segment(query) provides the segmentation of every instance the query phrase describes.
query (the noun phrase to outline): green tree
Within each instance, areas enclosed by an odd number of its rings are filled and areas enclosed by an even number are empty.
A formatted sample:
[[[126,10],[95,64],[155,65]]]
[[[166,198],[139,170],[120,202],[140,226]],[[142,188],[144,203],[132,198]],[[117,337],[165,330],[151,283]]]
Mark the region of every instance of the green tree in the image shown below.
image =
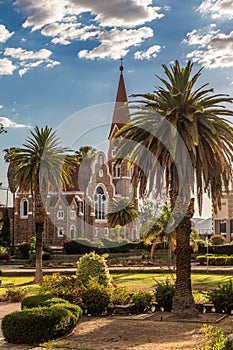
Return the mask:
[[[107,219],[111,227],[115,227],[117,225],[124,226],[128,224],[132,221],[138,218],[138,212],[136,207],[132,201],[131,202],[128,198],[120,197],[122,198],[112,199],[113,200],[109,202],[108,212],[106,216]]]
[[[5,208],[5,210],[3,216],[3,224],[0,237],[1,242],[0,244],[3,246],[9,246],[11,242],[10,225],[10,221],[8,208]]]
[[[146,244],[151,243],[152,243],[151,250],[151,259],[153,259],[154,251],[156,246],[158,242],[164,239],[167,242],[168,246],[168,251],[169,265],[171,265],[172,257],[172,253],[174,252],[175,236],[175,231],[174,229],[170,230],[167,230],[168,226],[169,225],[173,224],[172,213],[172,212],[168,205],[164,205],[162,213],[160,217],[155,221],[153,223],[143,234],[143,238]]]
[[[95,159],[96,155],[96,149],[90,146],[83,146],[79,148],[79,150],[75,152],[75,158],[79,165],[78,180],[80,190],[84,192],[84,218],[83,216],[85,230],[87,230],[87,227],[85,227],[86,218],[89,205],[87,195],[87,191],[88,187],[92,174],[92,165]],[[90,235],[89,239],[92,239],[91,234]]]
[[[42,261],[43,240],[44,222],[46,217],[44,205],[46,200],[48,190],[60,189],[65,184],[70,183],[71,177],[72,157],[66,154],[68,150],[67,148],[60,147],[59,140],[54,132],[48,126],[40,129],[36,126],[34,130],[23,145],[23,148],[13,148],[5,158],[11,165],[16,167],[15,182],[21,192],[31,193],[34,201],[34,216],[35,224],[36,246],[36,269],[34,281],[36,283],[40,282],[43,278]]]
[[[194,201],[193,196],[195,182],[198,204],[201,213],[203,192],[211,196],[213,208],[215,212],[220,208],[223,189],[228,190],[231,179],[231,161],[233,154],[233,129],[224,117],[233,115],[233,111],[226,108],[226,103],[232,103],[233,99],[223,94],[214,94],[212,89],[207,87],[207,84],[194,89],[196,83],[201,74],[201,70],[192,75],[193,63],[189,62],[182,68],[177,60],[173,65],[168,66],[164,65],[165,78],[159,78],[162,83],[154,93],[132,95],[138,99],[131,105],[134,111],[134,118],[117,133],[116,137],[124,136],[118,147],[118,163],[130,155],[130,162],[133,166],[133,181],[137,181],[139,189],[140,196],[144,196],[146,190],[151,191],[155,188],[157,193],[161,193],[164,186],[170,198],[170,206],[172,210],[174,219],[174,227],[176,231],[176,290],[173,302],[174,315],[182,317],[193,317],[196,313],[194,300],[192,295],[191,280],[191,258],[190,243],[191,221],[194,211]]]

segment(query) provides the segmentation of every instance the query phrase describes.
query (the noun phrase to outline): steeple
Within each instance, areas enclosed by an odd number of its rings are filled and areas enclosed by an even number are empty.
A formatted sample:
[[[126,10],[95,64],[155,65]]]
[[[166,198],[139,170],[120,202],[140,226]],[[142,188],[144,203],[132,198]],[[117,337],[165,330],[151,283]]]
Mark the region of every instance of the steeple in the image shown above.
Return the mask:
[[[129,110],[127,106],[128,103],[126,91],[124,80],[123,73],[124,68],[122,64],[122,57],[121,60],[121,65],[119,69],[120,71],[120,76],[119,80],[118,87],[115,104],[112,121],[111,127],[109,135],[109,139],[111,139],[115,133],[119,129],[130,121]]]

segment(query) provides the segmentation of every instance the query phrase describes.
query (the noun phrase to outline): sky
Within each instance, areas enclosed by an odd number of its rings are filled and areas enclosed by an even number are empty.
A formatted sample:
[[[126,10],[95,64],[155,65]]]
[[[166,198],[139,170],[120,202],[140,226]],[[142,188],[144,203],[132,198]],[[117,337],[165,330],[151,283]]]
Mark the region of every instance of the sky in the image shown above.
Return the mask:
[[[113,104],[115,98],[119,76],[120,56],[123,60],[125,84],[128,94],[153,92],[159,83],[157,76],[163,76],[162,64],[171,65],[177,58],[183,66],[190,58],[194,63],[194,72],[203,67],[200,84],[209,83],[216,93],[226,93],[233,96],[233,0],[73,0],[0,0],[0,121],[6,128],[8,134],[0,135],[0,181],[6,186],[6,167],[3,160],[3,149],[14,146],[20,146],[35,126],[43,127],[47,125],[55,130],[69,147],[77,148],[85,143],[97,147],[105,145],[112,116]],[[207,204],[202,216],[209,216],[211,206]]]

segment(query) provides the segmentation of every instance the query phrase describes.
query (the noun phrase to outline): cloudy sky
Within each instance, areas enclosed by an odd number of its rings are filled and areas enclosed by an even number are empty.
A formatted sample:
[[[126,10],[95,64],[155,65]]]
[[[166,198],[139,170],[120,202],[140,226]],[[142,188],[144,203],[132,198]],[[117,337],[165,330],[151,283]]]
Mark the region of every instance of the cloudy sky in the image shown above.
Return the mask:
[[[8,133],[1,136],[1,148],[20,145],[28,134],[31,127],[48,125],[61,131],[66,130],[65,137],[72,146],[82,139],[79,135],[89,134],[94,146],[102,141],[93,135],[107,134],[101,126],[110,124],[112,104],[115,98],[119,74],[120,57],[123,57],[124,75],[128,94],[153,91],[158,82],[155,75],[163,75],[161,64],[170,64],[177,58],[183,65],[189,59],[194,61],[196,70],[203,66],[202,83],[208,82],[218,92],[233,94],[233,0],[195,0],[189,1],[175,0],[18,0],[0,0],[0,121],[7,127]],[[73,129],[73,115],[79,122],[79,126]],[[71,142],[68,138],[72,133]]]

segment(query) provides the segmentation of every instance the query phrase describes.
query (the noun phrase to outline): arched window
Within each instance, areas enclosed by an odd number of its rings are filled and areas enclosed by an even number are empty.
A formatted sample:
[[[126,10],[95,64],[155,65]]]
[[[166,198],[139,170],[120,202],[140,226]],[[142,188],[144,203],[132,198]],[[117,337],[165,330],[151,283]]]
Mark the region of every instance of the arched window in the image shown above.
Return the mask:
[[[99,185],[96,189],[94,196],[95,215],[95,218],[98,220],[103,220],[105,219],[106,205],[106,196],[102,187],[100,186]]]
[[[28,217],[28,200],[26,199],[22,199],[21,204],[21,217]]]
[[[76,229],[75,225],[72,224],[70,227],[70,236],[72,239],[75,238]]]

